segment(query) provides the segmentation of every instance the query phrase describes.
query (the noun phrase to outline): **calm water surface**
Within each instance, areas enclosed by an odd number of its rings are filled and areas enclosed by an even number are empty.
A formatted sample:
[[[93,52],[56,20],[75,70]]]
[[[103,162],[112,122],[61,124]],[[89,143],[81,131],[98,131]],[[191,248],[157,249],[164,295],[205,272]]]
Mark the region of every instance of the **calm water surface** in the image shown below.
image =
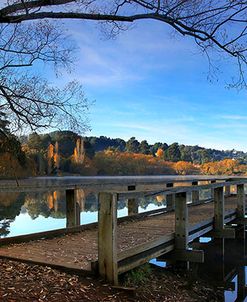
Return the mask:
[[[197,264],[189,264],[190,272],[190,277],[192,282],[195,282],[199,279],[203,280],[215,288],[215,290],[220,291],[222,295],[222,302],[247,302],[247,292],[246,288],[247,282],[247,268],[246,264],[247,254],[247,232],[243,230],[236,233],[238,234],[236,239],[215,239],[208,237],[201,237],[198,241],[191,244],[191,248],[200,250],[204,250],[205,263]],[[150,262],[161,267],[166,267],[168,263],[154,259],[150,261]]]
[[[31,193],[27,194],[21,193],[0,193],[0,237],[7,237],[62,228],[66,227],[66,213],[65,192],[61,191],[54,191],[56,192],[42,193]],[[76,196],[77,201],[80,205],[81,211],[80,216],[81,220],[81,224],[86,224],[96,222],[98,218],[98,206],[97,193],[86,190],[78,190]],[[166,202],[164,194],[159,196],[147,198],[137,199],[139,213],[159,208],[162,208],[166,207]],[[128,216],[127,203],[127,199],[123,199],[118,201],[118,217]]]

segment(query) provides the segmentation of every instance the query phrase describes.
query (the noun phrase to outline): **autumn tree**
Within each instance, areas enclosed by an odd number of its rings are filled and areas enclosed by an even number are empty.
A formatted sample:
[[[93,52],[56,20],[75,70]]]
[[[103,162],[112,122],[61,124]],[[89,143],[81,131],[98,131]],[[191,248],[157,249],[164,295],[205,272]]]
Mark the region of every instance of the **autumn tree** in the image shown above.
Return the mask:
[[[48,175],[52,173],[54,166],[54,146],[51,144],[50,144],[47,149],[47,154],[48,168],[48,172],[47,170]]]
[[[159,148],[155,154],[158,158],[162,158],[164,154],[164,152],[162,148]]]
[[[55,144],[54,152],[55,150],[54,157],[54,165],[57,170],[60,168],[60,158],[59,149],[59,145],[57,141]]]
[[[196,169],[192,163],[183,161],[179,161],[174,164],[174,169],[176,170],[177,174],[185,175],[188,174],[193,174],[198,173],[198,170]]]
[[[76,162],[74,163],[82,164],[85,158],[85,153],[84,142],[82,138],[78,138],[76,141],[76,147],[75,145],[73,156],[73,160]]]

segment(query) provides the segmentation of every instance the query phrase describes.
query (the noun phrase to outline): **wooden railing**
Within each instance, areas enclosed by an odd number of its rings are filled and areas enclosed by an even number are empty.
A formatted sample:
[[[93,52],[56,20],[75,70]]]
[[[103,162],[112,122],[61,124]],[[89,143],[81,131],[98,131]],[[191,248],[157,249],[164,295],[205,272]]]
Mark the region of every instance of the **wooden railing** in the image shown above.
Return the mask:
[[[9,192],[16,191],[23,192],[53,190],[62,189],[66,191],[67,219],[67,229],[45,232],[34,235],[26,235],[14,240],[29,240],[35,236],[39,238],[65,234],[69,232],[77,232],[90,227],[98,227],[98,263],[93,263],[92,268],[97,269],[100,275],[114,284],[118,284],[118,275],[152,259],[172,252],[173,261],[188,261],[201,262],[205,259],[202,251],[189,249],[189,243],[195,239],[210,232],[211,237],[231,238],[235,237],[235,230],[225,224],[233,221],[237,223],[245,223],[245,201],[244,184],[247,183],[247,179],[235,177],[188,176],[184,177],[174,176],[146,177],[72,177],[38,178],[22,180],[17,183],[13,181],[0,182],[0,192]],[[175,233],[167,234],[157,239],[140,244],[133,248],[119,252],[117,248],[118,222],[126,218],[117,219],[117,204],[120,197],[128,198],[128,213],[131,218],[144,217],[148,215],[163,215],[166,211],[175,211]],[[87,226],[79,226],[80,222],[79,215],[80,211],[75,196],[75,190],[86,187],[93,188],[98,192],[99,202],[98,222]],[[210,200],[214,205],[214,216],[190,227],[189,223],[188,208],[204,202],[199,200],[199,191],[209,189],[213,192]],[[138,206],[135,198],[142,197],[155,196],[159,194],[166,194],[167,208],[147,213],[138,214]],[[229,186],[236,186],[237,197],[236,208],[226,212],[224,197],[230,195]],[[1,240],[2,244],[11,242],[11,238]],[[192,203],[188,204],[188,196],[191,196]]]
[[[153,258],[158,257],[172,251],[173,260],[180,261],[203,262],[204,258],[203,251],[197,250],[192,250],[188,248],[189,243],[195,239],[210,232],[210,236],[217,238],[235,238],[235,229],[225,225],[233,220],[239,223],[245,223],[245,202],[244,185],[247,181],[244,179],[228,179],[227,182],[216,182],[214,179],[207,184],[201,185],[197,182],[192,181],[191,186],[173,186],[169,182],[166,188],[157,192],[132,192],[128,194],[131,199],[132,206],[133,208],[134,197],[141,195],[148,196],[162,193],[167,195],[168,206],[175,211],[175,230],[174,234],[170,234],[119,253],[117,251],[117,209],[118,193],[99,193],[99,223],[98,264],[99,274],[111,282],[117,284],[118,280],[118,275],[131,269]],[[189,227],[188,207],[198,203],[199,193],[201,189],[211,189],[213,193],[212,201],[214,204],[214,217]],[[236,186],[237,196],[236,209],[225,211],[224,195],[229,196],[229,186]],[[188,194],[192,192],[192,205],[187,204]]]

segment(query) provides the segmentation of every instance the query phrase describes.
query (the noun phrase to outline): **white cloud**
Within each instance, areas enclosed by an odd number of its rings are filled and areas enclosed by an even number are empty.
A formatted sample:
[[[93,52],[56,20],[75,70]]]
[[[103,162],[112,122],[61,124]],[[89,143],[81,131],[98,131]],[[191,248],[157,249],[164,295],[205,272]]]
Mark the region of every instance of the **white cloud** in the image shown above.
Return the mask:
[[[239,121],[240,120],[247,121],[247,116],[239,115],[222,115],[218,117],[221,117],[219,118],[230,120],[237,121],[235,120]]]
[[[133,29],[121,34],[114,40],[102,40],[97,30],[92,24],[87,22],[79,23],[71,23],[69,32],[76,41],[80,49],[78,53],[79,59],[76,66],[75,71],[77,79],[86,85],[91,86],[95,88],[105,86],[113,86],[123,85],[149,78],[153,72],[164,70],[168,71],[174,68],[180,68],[184,65],[191,68],[197,62],[191,54],[192,49],[195,49],[190,40],[186,39],[178,40],[169,36],[169,28],[162,26],[155,22],[141,22]],[[180,55],[182,50],[183,56]],[[83,30],[79,29],[83,26]]]

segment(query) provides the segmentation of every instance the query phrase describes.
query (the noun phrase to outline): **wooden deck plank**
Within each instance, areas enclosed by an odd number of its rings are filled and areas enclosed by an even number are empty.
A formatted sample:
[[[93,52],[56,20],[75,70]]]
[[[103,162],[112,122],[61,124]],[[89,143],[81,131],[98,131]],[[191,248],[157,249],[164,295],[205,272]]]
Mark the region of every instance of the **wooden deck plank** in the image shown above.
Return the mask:
[[[31,261],[35,263],[41,263],[53,266],[63,266],[69,268],[76,269],[89,270],[90,263],[97,260],[98,256],[98,234],[97,227],[93,229],[86,229],[80,232],[48,239],[43,239],[22,243],[8,245],[0,247],[0,257],[6,257],[26,261]],[[148,242],[153,242],[163,236],[167,236],[172,235],[175,229],[174,212],[170,212],[157,215],[153,215],[118,223],[118,254],[122,253],[128,249],[132,249],[139,246],[144,245]],[[214,207],[213,203],[207,203],[189,207],[189,224],[192,226],[213,217],[214,213]],[[235,209],[237,204],[236,197],[230,197],[226,199],[225,210]]]

